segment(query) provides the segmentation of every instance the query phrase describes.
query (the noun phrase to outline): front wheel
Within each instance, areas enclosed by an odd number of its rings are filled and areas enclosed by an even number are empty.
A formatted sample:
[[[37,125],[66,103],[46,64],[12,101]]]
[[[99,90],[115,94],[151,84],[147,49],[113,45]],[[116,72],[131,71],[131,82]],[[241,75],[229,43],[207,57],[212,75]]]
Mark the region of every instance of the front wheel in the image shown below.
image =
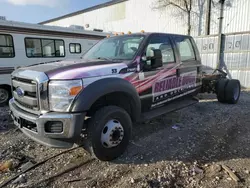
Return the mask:
[[[128,113],[123,109],[119,107],[115,106],[108,106],[102,108],[95,113],[88,124],[87,139],[88,144],[87,149],[92,155],[100,160],[105,161],[109,161],[114,159],[118,157],[123,154],[127,147],[130,139],[132,127],[132,122],[130,117]]]

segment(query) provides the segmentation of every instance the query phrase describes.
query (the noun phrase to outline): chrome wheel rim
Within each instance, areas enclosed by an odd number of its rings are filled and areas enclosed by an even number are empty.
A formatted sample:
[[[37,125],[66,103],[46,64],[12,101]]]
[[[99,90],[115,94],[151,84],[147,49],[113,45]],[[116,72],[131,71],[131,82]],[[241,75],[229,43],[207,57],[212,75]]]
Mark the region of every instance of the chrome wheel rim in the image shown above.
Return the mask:
[[[101,141],[102,145],[106,148],[110,148],[118,146],[122,141],[124,136],[124,130],[121,124],[118,120],[112,119],[113,120],[109,120],[105,125],[102,131],[101,137]]]

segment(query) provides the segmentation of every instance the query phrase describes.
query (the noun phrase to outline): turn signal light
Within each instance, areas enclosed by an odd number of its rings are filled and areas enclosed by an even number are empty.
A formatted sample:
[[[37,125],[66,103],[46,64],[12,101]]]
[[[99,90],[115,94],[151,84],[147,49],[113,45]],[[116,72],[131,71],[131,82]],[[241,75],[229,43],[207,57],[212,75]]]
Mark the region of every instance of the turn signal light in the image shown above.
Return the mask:
[[[70,88],[70,91],[69,92],[71,96],[75,96],[81,91],[83,87],[81,86],[77,86]]]

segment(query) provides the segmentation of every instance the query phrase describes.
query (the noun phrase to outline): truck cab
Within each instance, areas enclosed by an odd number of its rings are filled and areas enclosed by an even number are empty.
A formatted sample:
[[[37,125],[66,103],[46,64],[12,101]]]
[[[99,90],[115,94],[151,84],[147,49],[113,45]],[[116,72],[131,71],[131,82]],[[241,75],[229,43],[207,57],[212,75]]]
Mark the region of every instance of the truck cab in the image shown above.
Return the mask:
[[[39,143],[52,147],[66,148],[71,147],[79,140],[80,136],[85,135],[84,147],[92,154],[100,160],[111,160],[117,158],[126,150],[131,134],[133,122],[142,121],[194,103],[193,96],[200,92],[214,91],[226,102],[238,102],[240,91],[240,82],[229,83],[221,74],[206,78],[206,87],[203,86],[202,67],[198,50],[192,37],[183,35],[156,33],[139,33],[132,34],[108,37],[99,42],[84,54],[83,58],[79,60],[68,60],[39,64],[18,69],[12,73],[12,87],[13,97],[9,102],[12,117],[16,125],[28,136]],[[229,84],[235,89],[225,96],[224,89]],[[219,85],[214,80],[214,76],[218,80],[225,79]],[[218,92],[217,85],[223,89]],[[189,102],[183,98],[188,98]]]

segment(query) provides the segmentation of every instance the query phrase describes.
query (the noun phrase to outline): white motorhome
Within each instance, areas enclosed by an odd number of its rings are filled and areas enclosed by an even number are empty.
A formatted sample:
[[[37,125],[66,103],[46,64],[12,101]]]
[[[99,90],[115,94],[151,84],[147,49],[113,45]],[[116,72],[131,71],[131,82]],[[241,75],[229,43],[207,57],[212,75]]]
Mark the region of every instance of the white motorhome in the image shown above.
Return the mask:
[[[5,104],[11,96],[10,76],[11,72],[17,67],[21,67],[44,62],[55,61],[65,59],[76,59],[81,57],[83,53],[100,40],[106,37],[109,33],[85,30],[83,28],[75,27],[71,27],[67,28],[63,27],[48,26],[42,25],[0,20],[0,105]]]

